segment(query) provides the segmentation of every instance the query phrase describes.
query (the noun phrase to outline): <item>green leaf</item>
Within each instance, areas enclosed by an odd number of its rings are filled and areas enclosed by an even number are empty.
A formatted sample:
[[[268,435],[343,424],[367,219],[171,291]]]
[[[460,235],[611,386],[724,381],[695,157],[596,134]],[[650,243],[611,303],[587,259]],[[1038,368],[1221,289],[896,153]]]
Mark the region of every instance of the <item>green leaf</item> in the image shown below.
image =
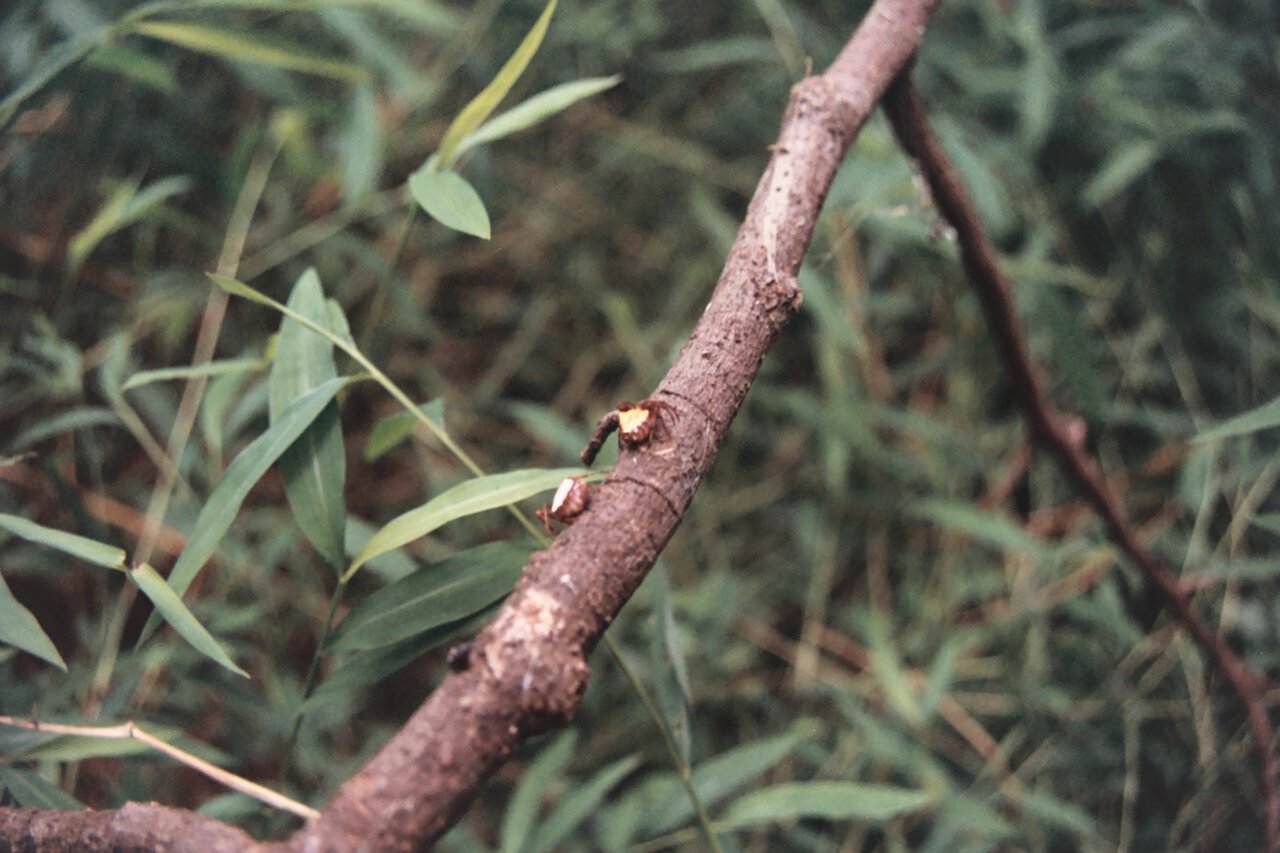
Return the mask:
[[[804,818],[819,818],[833,820],[885,821],[922,809],[937,799],[930,791],[836,781],[784,783],[755,791],[736,801],[723,820],[724,825],[738,827]]]
[[[329,648],[334,651],[354,651],[384,647],[443,624],[470,616],[509,594],[519,577],[532,549],[503,542],[496,542],[463,551],[376,591],[356,606],[337,629]]]
[[[444,134],[437,155],[439,165],[444,168],[450,165],[461,142],[481,125],[492,113],[521,76],[542,42],[557,4],[557,0],[550,0],[539,18],[518,47],[491,82],[459,113]]]
[[[557,849],[579,825],[597,810],[607,794],[640,764],[640,756],[632,755],[615,762],[602,770],[584,784],[574,787],[540,824],[535,835],[522,850],[528,853],[543,853],[548,850]]]
[[[1160,156],[1160,149],[1152,141],[1142,140],[1125,144],[1113,152],[1082,192],[1082,197],[1089,209],[1097,208],[1114,198],[1153,166]]]
[[[979,509],[968,504],[942,500],[924,500],[912,507],[912,515],[930,521],[946,530],[961,533],[998,549],[1026,554],[1039,559],[1046,559],[1049,549],[1014,522],[998,512]]]
[[[98,426],[121,426],[120,416],[109,409],[98,407],[83,406],[66,411],[48,419],[34,424],[13,440],[11,446],[14,451],[31,447],[51,436],[78,429],[83,429]]]
[[[503,507],[556,487],[565,478],[590,473],[581,468],[527,469],[474,478],[460,483],[425,504],[394,519],[379,530],[366,544],[347,570],[343,579],[348,579],[368,560],[420,538],[453,520],[488,510]]]
[[[411,412],[398,412],[380,420],[375,423],[365,447],[364,457],[367,462],[374,461],[411,435],[414,427],[421,422]],[[443,423],[444,415],[444,400],[439,398],[419,406],[420,410],[436,423]]]
[[[578,739],[577,731],[570,729],[560,736],[553,745],[543,750],[527,767],[508,803],[501,825],[501,853],[520,853],[526,841],[531,837],[543,798],[555,779],[562,775],[574,753]]]
[[[0,513],[0,528],[6,529],[21,538],[57,549],[89,563],[112,569],[124,570],[127,556],[124,550],[95,540],[40,525],[18,516]]]
[[[1194,438],[1194,442],[1205,442],[1240,436],[1280,426],[1280,396],[1259,407],[1231,418],[1218,425],[1203,432]]]
[[[200,652],[229,670],[246,678],[248,674],[236,665],[217,642],[199,622],[182,601],[180,597],[150,565],[143,564],[128,570],[129,577],[151,601],[160,615],[189,643]]]
[[[295,71],[351,81],[366,82],[372,78],[367,70],[355,64],[330,59],[309,53],[296,44],[267,42],[247,35],[209,27],[171,22],[145,21],[133,24],[131,29],[135,33],[200,52],[233,60],[261,63]]]
[[[215,550],[218,543],[230,526],[248,492],[262,475],[315,419],[341,389],[353,381],[351,377],[332,379],[295,401],[270,427],[239,454],[229,465],[208,499],[183,550],[169,575],[168,583],[178,596],[184,594],[194,578]],[[148,637],[156,622],[154,615],[143,630],[143,638]]]
[[[26,100],[49,84],[58,74],[84,58],[106,37],[106,27],[96,32],[72,39],[57,45],[44,56],[26,79],[0,101],[0,128],[6,126]]]
[[[0,575],[0,642],[10,645],[48,662],[65,671],[67,667],[56,648],[31,612],[14,598],[2,575]]]
[[[85,806],[69,794],[36,773],[15,767],[0,765],[0,788],[6,789],[18,806],[35,809],[55,810],[84,810]]]
[[[279,465],[295,520],[307,538],[326,561],[339,571],[345,563],[343,545],[346,515],[345,493],[345,452],[337,402],[330,402],[280,458]],[[272,423],[278,422],[290,403],[337,376],[332,343],[286,316],[282,323],[269,382],[269,412]],[[328,323],[328,308],[315,270],[308,270],[298,279],[288,304],[295,312],[321,325]]]
[[[137,180],[126,182],[117,186],[96,216],[70,240],[68,247],[69,266],[74,269],[78,268],[98,244],[109,235],[128,226],[171,197],[186,192],[193,184],[192,180],[184,176],[174,176],[160,180],[141,190]]]
[[[205,362],[201,364],[142,371],[134,374],[121,385],[121,391],[128,391],[157,381],[182,380],[194,378],[205,378],[251,372],[265,368],[268,364],[267,360],[256,358],[238,358]]]
[[[427,213],[445,226],[469,235],[485,239],[490,239],[491,227],[487,212],[481,199],[470,183],[454,171],[436,171],[425,167],[412,174],[408,183],[413,197]]]
[[[476,632],[490,620],[500,605],[496,604],[472,616],[441,625],[392,645],[359,653],[351,657],[304,702],[301,711],[306,712],[353,692],[366,690],[396,672],[427,651],[459,636]]]
[[[699,798],[706,807],[710,808],[732,794],[748,785],[754,777],[781,761],[803,740],[797,728],[788,733],[736,747],[705,761],[694,770],[693,783]],[[655,792],[650,821],[645,825],[646,837],[653,837],[676,828],[693,816],[694,808],[683,786],[673,773],[669,775]]]
[[[621,74],[607,77],[590,78],[559,85],[535,95],[508,111],[484,124],[460,142],[454,154],[455,159],[475,147],[492,142],[533,126],[561,112],[579,101],[616,86],[622,79]]]

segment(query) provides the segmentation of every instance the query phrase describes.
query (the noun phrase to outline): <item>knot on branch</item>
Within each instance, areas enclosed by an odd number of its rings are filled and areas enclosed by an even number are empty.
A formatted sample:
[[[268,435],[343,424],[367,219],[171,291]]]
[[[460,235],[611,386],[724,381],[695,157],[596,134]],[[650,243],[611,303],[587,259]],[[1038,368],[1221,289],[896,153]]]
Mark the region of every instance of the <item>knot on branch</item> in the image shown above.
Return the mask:
[[[528,735],[566,724],[573,718],[585,692],[590,673],[581,644],[575,641],[567,627],[565,607],[559,599],[542,589],[526,588],[512,607],[505,609],[478,643],[478,657],[490,678],[502,684],[503,692],[513,697],[520,712],[520,729]]]

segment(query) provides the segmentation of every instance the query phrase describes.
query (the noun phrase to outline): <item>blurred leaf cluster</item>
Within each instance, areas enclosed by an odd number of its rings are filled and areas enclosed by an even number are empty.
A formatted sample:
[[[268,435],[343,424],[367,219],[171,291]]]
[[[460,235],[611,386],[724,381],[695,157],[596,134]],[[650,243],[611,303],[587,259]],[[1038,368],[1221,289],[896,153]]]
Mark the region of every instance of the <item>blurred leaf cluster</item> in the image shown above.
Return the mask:
[[[510,513],[467,514],[345,576],[337,572],[382,526],[490,473],[571,466],[600,412],[650,391],[698,318],[765,160],[792,81],[833,59],[867,4],[765,0],[741,4],[561,0],[533,58],[496,113],[558,91],[567,109],[491,144],[455,147],[449,167],[484,204],[487,242],[414,215],[413,180],[547,10],[536,0],[235,0],[204,2],[12,0],[0,15],[0,507],[0,631],[25,631],[14,602],[48,635],[45,660],[0,646],[0,713],[70,721],[140,719],[198,744],[211,760],[320,804],[401,722],[446,671],[442,642],[474,629],[537,539]],[[611,633],[620,655],[598,654],[580,721],[505,767],[442,847],[452,850],[700,849],[692,802],[629,676],[643,684],[726,849],[1258,849],[1261,828],[1255,762],[1240,711],[1046,459],[1032,451],[950,241],[883,121],[866,126],[833,188],[801,278],[806,304],[769,358],[681,531]],[[1280,15],[1271,2],[953,0],[937,13],[914,71],[939,131],[1005,256],[1029,337],[1059,404],[1089,425],[1089,441],[1148,543],[1198,588],[1197,605],[1258,672],[1280,674],[1280,537],[1275,398],[1280,388]],[[236,460],[285,416],[270,385],[291,327],[254,300],[222,298],[205,274],[216,271],[284,304],[311,269],[324,294],[313,319],[383,375],[335,390],[341,441],[319,455],[345,462],[343,550],[299,510],[287,462],[251,483],[184,602],[249,681],[218,665],[171,630],[143,631],[151,611],[124,572],[102,572],[17,521],[109,544],[168,573]],[[93,742],[0,730],[0,779],[7,801],[48,807],[162,798],[272,834],[288,824],[170,764]],[[212,360],[192,361],[203,326],[218,327]],[[557,88],[616,75],[622,83],[596,91]],[[368,373],[341,350],[333,377]],[[191,380],[208,381],[195,412],[183,408]],[[170,448],[175,421],[190,416],[190,440]],[[168,475],[173,499],[158,504],[156,482]]]

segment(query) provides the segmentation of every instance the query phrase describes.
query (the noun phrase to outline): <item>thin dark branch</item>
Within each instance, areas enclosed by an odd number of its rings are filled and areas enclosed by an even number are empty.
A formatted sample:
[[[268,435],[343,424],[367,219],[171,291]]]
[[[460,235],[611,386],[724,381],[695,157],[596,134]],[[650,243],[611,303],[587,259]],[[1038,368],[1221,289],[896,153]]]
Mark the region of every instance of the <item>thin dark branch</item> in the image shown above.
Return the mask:
[[[887,93],[883,103],[896,135],[904,150],[917,162],[927,182],[938,210],[956,231],[964,269],[981,302],[991,332],[1035,441],[1051,451],[1071,481],[1104,521],[1111,538],[1126,553],[1177,620],[1224,675],[1243,706],[1259,750],[1268,848],[1275,850],[1280,844],[1280,794],[1277,790],[1277,768],[1272,746],[1275,734],[1262,700],[1263,679],[1253,673],[1201,617],[1194,606],[1191,590],[1182,586],[1174,572],[1162,564],[1142,543],[1095,461],[1085,452],[1083,424],[1060,413],[1049,399],[1043,380],[1029,352],[1018,323],[1010,286],[997,264],[995,250],[955,170],[931,130],[918,92],[905,71]]]

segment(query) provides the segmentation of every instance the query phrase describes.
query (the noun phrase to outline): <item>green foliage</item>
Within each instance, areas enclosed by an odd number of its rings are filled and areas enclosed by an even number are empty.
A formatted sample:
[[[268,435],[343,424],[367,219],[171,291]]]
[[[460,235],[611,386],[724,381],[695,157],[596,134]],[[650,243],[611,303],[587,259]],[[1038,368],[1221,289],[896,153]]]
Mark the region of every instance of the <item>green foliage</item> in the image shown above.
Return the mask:
[[[362,0],[72,3],[16,0],[0,25],[0,248],[0,574],[0,712],[65,720],[163,720],[217,744],[238,767],[320,804],[408,714],[445,670],[440,646],[478,630],[542,536],[524,507],[487,511],[556,487],[602,411],[650,391],[700,316],[806,56],[821,70],[863,13],[846,3],[654,4]],[[537,742],[488,788],[441,849],[703,849],[691,787],[726,849],[1258,849],[1260,828],[1253,748],[1238,707],[1191,645],[1176,638],[1047,458],[1025,452],[1027,436],[951,246],[882,120],[873,118],[846,159],[801,274],[806,306],[780,339],[662,564],[610,631],[623,660],[653,696],[673,750],[617,663],[602,654],[573,731]],[[957,2],[943,3],[915,67],[918,82],[1015,280],[1022,321],[1059,406],[1084,418],[1090,442],[1148,543],[1197,584],[1197,605],[1258,671],[1279,672],[1275,397],[1280,367],[1277,45],[1274,4]],[[178,805],[200,806],[195,792],[174,789],[172,767],[128,755],[88,763],[92,745],[33,754],[28,734],[0,728],[0,781],[10,801],[45,807],[109,807],[171,791]],[[139,591],[161,598],[183,630],[140,635],[151,609]],[[258,811],[226,810],[262,836],[286,829]]]

